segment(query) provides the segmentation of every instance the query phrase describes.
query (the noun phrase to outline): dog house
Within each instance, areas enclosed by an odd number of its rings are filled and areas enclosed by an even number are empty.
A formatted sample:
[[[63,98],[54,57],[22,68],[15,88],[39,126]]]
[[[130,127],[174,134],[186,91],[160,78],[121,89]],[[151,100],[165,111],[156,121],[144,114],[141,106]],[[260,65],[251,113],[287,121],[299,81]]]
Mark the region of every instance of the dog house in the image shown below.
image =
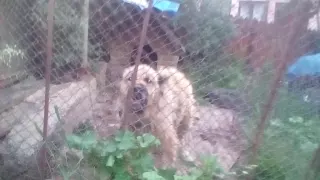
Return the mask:
[[[90,28],[95,32],[95,36],[108,50],[110,55],[110,59],[107,64],[109,70],[111,71],[112,81],[116,80],[121,75],[124,68],[134,64],[135,57],[140,40],[143,24],[143,20],[147,9],[141,9],[139,6],[118,0],[111,0],[107,2],[103,2],[102,0],[95,0],[90,6],[90,10],[92,13],[90,21]],[[160,65],[165,65],[176,66],[180,57],[185,55],[185,50],[182,37],[185,36],[185,30],[181,28],[177,30],[170,25],[170,17],[166,16],[166,12],[163,12],[155,8],[153,8],[148,26],[146,40],[145,39],[141,60],[152,62],[156,61]]]

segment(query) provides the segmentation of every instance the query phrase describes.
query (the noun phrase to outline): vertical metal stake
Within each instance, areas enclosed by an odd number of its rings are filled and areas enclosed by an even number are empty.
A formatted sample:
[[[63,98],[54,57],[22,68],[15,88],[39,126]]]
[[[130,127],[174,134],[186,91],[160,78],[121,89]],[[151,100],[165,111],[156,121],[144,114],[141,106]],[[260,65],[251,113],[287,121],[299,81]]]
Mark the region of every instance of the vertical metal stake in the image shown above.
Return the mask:
[[[41,178],[44,179],[45,177],[45,173],[46,167],[45,169],[46,163],[46,143],[48,127],[48,120],[49,106],[50,86],[50,78],[51,70],[52,56],[53,36],[53,16],[54,10],[55,0],[49,0],[48,6],[47,27],[48,28],[47,41],[46,55],[47,55],[45,63],[45,98],[44,111],[43,132],[43,145],[40,151],[40,158]]]

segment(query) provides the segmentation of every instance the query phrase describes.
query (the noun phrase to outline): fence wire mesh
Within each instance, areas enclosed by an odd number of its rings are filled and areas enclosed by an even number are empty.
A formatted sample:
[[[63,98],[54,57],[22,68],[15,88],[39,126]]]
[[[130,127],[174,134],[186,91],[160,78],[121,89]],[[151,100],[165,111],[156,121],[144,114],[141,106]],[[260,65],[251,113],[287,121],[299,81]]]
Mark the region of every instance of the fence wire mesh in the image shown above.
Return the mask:
[[[1,0],[0,5],[0,107],[1,179],[145,179],[182,180],[189,179],[312,180],[320,179],[319,112],[320,103],[319,10],[320,2],[316,0],[260,1],[228,0],[141,1],[101,0],[24,0]],[[45,115],[45,82],[50,82],[48,124],[44,123]],[[52,40],[50,44],[50,21],[49,10],[54,10]],[[50,65],[46,65],[47,58],[52,58]],[[52,47],[53,54],[48,53]]]

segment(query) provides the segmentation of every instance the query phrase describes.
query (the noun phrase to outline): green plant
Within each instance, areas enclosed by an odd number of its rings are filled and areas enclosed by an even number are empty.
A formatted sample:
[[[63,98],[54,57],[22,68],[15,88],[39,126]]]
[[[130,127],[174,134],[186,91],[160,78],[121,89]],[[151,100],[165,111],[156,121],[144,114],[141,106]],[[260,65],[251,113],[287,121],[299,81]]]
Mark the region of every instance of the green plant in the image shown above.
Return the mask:
[[[262,180],[266,179],[275,180],[285,180],[286,178],[285,174],[281,161],[280,161],[272,155],[264,154],[260,156],[258,160],[258,166],[255,173],[255,177],[254,180]]]
[[[214,178],[219,178],[224,177],[220,174],[222,174],[222,170],[221,169],[218,165],[216,158],[212,156],[203,156],[201,159],[203,164],[201,169],[196,167],[192,168],[189,174],[184,176],[175,176],[175,180],[208,180]]]
[[[95,178],[98,179],[139,180],[183,180],[210,180],[215,176],[221,175],[221,169],[219,168],[215,158],[207,157],[203,158],[203,166],[199,167],[193,167],[188,175],[182,176],[177,175],[176,169],[159,169],[155,168],[153,159],[151,153],[150,154],[152,148],[160,145],[160,141],[150,134],[144,134],[140,136],[135,136],[131,131],[118,131],[115,135],[110,138],[104,139],[99,139],[95,133],[91,130],[66,136],[66,141],[68,146],[71,150],[74,149],[83,154],[74,161],[75,165],[67,164],[69,165],[60,167],[60,174],[66,179],[67,179],[76,174],[75,172],[82,168],[90,169]]]
[[[144,179],[144,175],[148,177],[148,173],[154,173],[153,161],[150,154],[148,152],[150,148],[154,146],[159,145],[159,141],[153,136],[148,134],[143,134],[145,135],[135,137],[132,133],[128,131],[122,132],[117,132],[112,139],[98,139],[93,131],[87,131],[80,135],[73,135],[67,136],[67,143],[69,147],[79,150],[83,153],[84,157],[89,165],[96,168],[99,175],[105,177],[109,177],[112,179]]]
[[[271,119],[270,124],[265,133],[264,143],[260,150],[260,154],[258,162],[258,168],[256,174],[256,179],[258,180],[262,179],[291,180],[297,180],[302,179],[308,170],[310,161],[311,161],[313,152],[318,148],[320,133],[318,129],[320,123],[318,118],[306,120],[301,117],[291,117],[287,119]]]

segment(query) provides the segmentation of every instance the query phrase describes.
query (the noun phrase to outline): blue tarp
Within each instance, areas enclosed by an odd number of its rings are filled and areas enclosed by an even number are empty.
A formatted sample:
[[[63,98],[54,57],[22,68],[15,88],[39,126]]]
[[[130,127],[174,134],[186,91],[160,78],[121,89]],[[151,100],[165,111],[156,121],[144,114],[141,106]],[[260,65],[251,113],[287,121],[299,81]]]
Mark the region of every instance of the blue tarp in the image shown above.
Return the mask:
[[[167,0],[155,0],[153,3],[153,7],[154,7],[160,10],[161,11],[177,12],[179,8],[180,4],[176,2],[174,2]],[[142,9],[144,9],[148,7],[148,2],[145,0],[122,0],[125,2],[137,5],[138,6]]]
[[[297,59],[297,61],[290,66],[289,67],[287,73],[287,75],[291,76],[295,76],[312,75],[320,75],[320,53],[316,54],[310,55],[301,56],[301,57]]]
[[[180,4],[178,4],[178,3],[165,0],[157,0],[159,1],[155,1],[153,5],[153,6],[161,11],[171,11],[176,13],[178,11]]]

